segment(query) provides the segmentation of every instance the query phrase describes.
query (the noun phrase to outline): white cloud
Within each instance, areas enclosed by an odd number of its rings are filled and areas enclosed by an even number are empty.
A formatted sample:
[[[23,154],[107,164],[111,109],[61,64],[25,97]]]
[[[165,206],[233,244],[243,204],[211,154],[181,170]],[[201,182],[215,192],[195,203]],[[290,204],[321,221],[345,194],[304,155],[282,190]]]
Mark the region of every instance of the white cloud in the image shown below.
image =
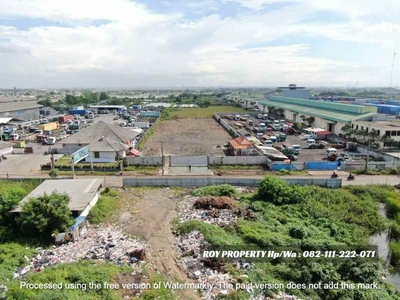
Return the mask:
[[[397,43],[400,50],[400,41],[393,39],[400,34],[400,25],[386,22],[366,23],[358,20],[332,25],[300,22],[319,9],[312,0],[305,0],[308,6],[297,3],[271,12],[244,14],[234,18],[222,18],[217,13],[197,20],[187,21],[175,15],[153,13],[143,6],[124,0],[87,0],[83,1],[27,0],[0,0],[0,17],[18,17],[41,18],[54,21],[63,20],[75,26],[69,28],[53,26],[19,30],[10,26],[0,26],[0,59],[2,63],[0,70],[0,81],[7,86],[70,86],[129,86],[206,85],[210,86],[225,85],[279,85],[294,82],[306,85],[347,85],[357,81],[367,85],[383,85],[390,71],[380,57],[372,58],[370,64],[365,66],[331,59],[310,56],[310,45],[298,42],[285,46],[266,47],[265,44],[283,37],[322,36],[343,41],[355,41],[365,43],[367,47],[390,48]],[[96,20],[107,20],[112,22],[98,26],[93,25]],[[267,1],[252,1],[255,9]]]

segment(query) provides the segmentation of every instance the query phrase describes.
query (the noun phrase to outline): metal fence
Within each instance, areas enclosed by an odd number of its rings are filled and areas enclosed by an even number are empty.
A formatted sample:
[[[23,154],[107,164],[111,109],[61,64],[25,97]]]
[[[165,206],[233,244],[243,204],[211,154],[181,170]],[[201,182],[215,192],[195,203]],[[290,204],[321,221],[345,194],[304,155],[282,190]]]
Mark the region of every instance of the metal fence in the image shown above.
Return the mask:
[[[170,166],[174,167],[177,166],[208,166],[208,159],[207,155],[204,155],[200,156],[170,156]]]
[[[338,166],[338,162],[331,162],[320,161],[316,162],[306,162],[305,168],[308,170],[337,170]]]

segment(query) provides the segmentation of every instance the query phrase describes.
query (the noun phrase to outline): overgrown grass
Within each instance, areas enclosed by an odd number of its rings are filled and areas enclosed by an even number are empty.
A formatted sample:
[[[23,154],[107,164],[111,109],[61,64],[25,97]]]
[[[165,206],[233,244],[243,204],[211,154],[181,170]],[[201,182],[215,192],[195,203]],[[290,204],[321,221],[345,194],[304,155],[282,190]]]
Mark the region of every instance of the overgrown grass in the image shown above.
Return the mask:
[[[89,282],[103,285],[104,282],[112,283],[117,274],[132,272],[131,268],[125,267],[119,267],[110,263],[103,263],[99,264],[89,261],[82,261],[78,263],[64,264],[54,267],[50,267],[38,273],[32,274],[25,280],[29,283],[61,283],[64,285],[68,283],[76,283],[86,284],[87,290],[75,289],[50,290],[42,289],[21,289],[19,285],[19,281],[15,281],[10,284],[7,294],[7,299],[22,299],[26,300],[49,299],[73,299],[80,300],[107,299],[114,300],[121,299],[117,290],[107,289],[89,289]]]
[[[213,118],[215,112],[216,113],[247,113],[249,112],[239,107],[232,106],[228,105],[224,106],[210,106],[206,108],[185,108],[175,109],[175,110],[171,115],[172,118],[180,118],[178,119],[187,118]]]
[[[12,280],[15,270],[19,267],[27,265],[29,262],[25,258],[26,255],[29,259],[36,253],[35,249],[31,248],[26,245],[15,243],[5,243],[0,245],[0,284],[5,283]]]
[[[362,169],[363,170],[358,170],[348,171],[351,173],[361,175],[396,175],[400,174],[400,169],[395,167],[391,167],[393,168],[382,170],[368,170]]]
[[[176,225],[178,233],[184,233],[197,230],[203,233],[205,240],[214,245],[222,246],[255,244],[263,249],[274,249],[292,246],[304,249],[321,246],[338,246],[347,247],[368,246],[370,236],[387,228],[387,222],[379,213],[378,202],[386,203],[388,195],[399,196],[393,187],[380,186],[362,187],[353,186],[342,189],[330,189],[312,186],[291,186],[281,179],[268,177],[260,186],[257,193],[243,198],[241,204],[252,209],[257,214],[257,220],[240,220],[235,227],[222,228],[199,221],[190,221]],[[384,273],[383,263],[379,262],[350,260],[332,261],[328,259],[320,262],[312,260],[295,259],[288,261],[278,260],[273,262],[257,263],[255,269],[245,272],[248,276],[248,280],[254,283],[269,282],[279,282],[286,283],[290,282],[310,284],[320,282],[327,283],[331,281],[343,281],[355,283],[375,282],[379,283],[379,290],[331,290],[327,289],[315,290],[289,290],[293,294],[303,298],[320,299],[400,299],[400,293],[383,284],[382,277]],[[394,259],[400,263],[400,249]],[[243,295],[231,295],[234,299]],[[396,206],[395,213],[400,208]],[[233,273],[238,276],[236,269]]]
[[[218,185],[208,186],[201,188],[199,188],[193,191],[193,195],[197,197],[210,195],[213,196],[232,196],[237,195],[237,191],[233,186],[226,184],[221,184],[223,185]]]
[[[235,235],[230,233],[223,229],[215,225],[210,224],[197,220],[192,220],[177,225],[176,230],[181,234],[189,233],[194,230],[198,230],[203,234],[205,238],[210,244],[218,246],[221,245],[244,245],[243,240],[239,237]]]
[[[91,223],[96,224],[102,223],[108,221],[117,208],[117,198],[119,197],[118,193],[114,190],[107,188],[101,195],[96,205],[93,207],[88,216]]]
[[[127,166],[123,168],[124,172],[134,172],[138,174],[145,175],[153,175],[157,173],[160,169],[162,167],[152,166]]]

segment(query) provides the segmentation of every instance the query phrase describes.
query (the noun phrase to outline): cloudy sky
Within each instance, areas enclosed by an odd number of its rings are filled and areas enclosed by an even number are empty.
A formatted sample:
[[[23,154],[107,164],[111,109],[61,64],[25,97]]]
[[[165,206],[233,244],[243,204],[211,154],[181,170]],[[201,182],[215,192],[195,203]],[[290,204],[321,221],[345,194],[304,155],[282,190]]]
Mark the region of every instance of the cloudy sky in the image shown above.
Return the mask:
[[[389,86],[391,69],[394,48],[400,53],[400,0],[163,0],[139,0],[134,2],[126,0],[0,0],[0,87],[39,87],[43,88],[76,87],[117,87],[246,86],[274,86],[292,83],[309,86]],[[400,86],[400,55],[396,55],[392,86]]]

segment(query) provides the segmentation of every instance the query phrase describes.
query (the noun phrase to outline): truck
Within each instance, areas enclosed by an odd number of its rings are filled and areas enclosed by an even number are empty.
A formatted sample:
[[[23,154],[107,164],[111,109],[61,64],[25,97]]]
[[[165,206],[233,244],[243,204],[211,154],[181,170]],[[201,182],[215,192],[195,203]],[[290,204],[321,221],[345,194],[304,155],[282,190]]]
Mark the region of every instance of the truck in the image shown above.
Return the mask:
[[[73,115],[65,115],[67,116],[63,116],[59,117],[59,123],[63,124],[67,122],[69,120],[73,120]]]
[[[131,123],[133,127],[144,128],[148,128],[150,127],[150,123],[148,122],[133,122]]]
[[[88,112],[88,111],[84,109],[79,109],[75,110],[69,110],[68,113],[70,115],[77,115],[84,116],[89,113]]]
[[[49,131],[58,130],[59,128],[59,123],[57,122],[53,122],[51,123],[50,123],[39,125],[39,129],[43,131],[47,130]]]

